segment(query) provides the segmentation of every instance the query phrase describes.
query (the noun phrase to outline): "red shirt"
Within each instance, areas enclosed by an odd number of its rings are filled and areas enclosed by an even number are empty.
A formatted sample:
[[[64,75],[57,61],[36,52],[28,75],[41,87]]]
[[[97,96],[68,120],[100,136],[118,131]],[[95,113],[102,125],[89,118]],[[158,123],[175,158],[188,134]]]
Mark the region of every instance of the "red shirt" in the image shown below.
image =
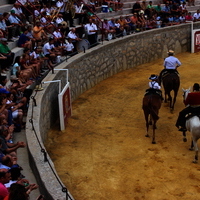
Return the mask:
[[[190,93],[189,93],[185,101],[185,105],[189,105],[188,104],[191,106],[200,105],[200,92],[192,92]]]

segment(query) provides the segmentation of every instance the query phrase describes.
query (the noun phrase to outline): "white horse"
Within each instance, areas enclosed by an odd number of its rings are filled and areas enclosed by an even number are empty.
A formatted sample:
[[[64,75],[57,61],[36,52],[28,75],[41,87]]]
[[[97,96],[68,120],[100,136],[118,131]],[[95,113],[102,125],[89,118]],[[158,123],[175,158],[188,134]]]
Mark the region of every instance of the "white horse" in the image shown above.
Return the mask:
[[[192,140],[191,144],[191,148],[188,150],[195,150],[195,156],[193,162],[193,163],[197,163],[198,159],[198,147],[197,142],[200,137],[200,118],[197,116],[192,116],[192,117],[186,120],[186,128],[190,133],[191,131]],[[188,94],[189,92],[190,94],[190,88],[185,90],[183,88],[183,98],[186,99]],[[184,135],[183,141],[186,142],[187,140],[186,136],[186,132],[187,131],[183,132],[183,137]]]

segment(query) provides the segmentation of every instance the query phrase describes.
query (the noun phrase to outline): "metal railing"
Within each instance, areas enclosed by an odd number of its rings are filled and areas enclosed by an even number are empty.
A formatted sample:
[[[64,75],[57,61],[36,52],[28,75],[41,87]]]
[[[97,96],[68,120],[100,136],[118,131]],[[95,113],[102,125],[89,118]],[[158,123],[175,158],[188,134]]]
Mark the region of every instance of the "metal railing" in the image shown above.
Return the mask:
[[[37,91],[35,91],[35,95],[31,96],[32,101],[32,105],[31,116],[29,120],[30,123],[32,127],[32,131],[33,131],[38,143],[40,147],[40,150],[44,157],[44,162],[48,163],[49,166],[51,170],[59,184],[61,188],[61,191],[66,194],[66,200],[75,200],[69,195],[68,190],[64,185],[63,187],[63,185],[56,173],[48,158],[47,153],[41,142],[35,129],[34,122],[33,123],[34,113],[34,107],[38,106],[37,105],[36,99],[35,98],[37,94]]]

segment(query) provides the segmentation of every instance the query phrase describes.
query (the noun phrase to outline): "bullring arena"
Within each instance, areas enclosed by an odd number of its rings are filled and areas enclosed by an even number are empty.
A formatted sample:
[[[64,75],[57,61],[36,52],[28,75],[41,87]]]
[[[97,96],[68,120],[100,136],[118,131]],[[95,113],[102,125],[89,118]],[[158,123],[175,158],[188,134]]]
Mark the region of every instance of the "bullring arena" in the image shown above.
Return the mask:
[[[65,132],[62,132],[54,130],[49,133],[47,143],[47,149],[55,165],[57,171],[63,182],[68,188],[76,200],[95,200],[112,199],[123,200],[127,199],[168,200],[190,199],[194,200],[199,199],[200,187],[199,183],[200,175],[199,171],[200,169],[199,164],[193,164],[194,152],[188,150],[190,145],[190,134],[188,134],[188,142],[184,143],[182,139],[182,133],[178,131],[174,125],[179,111],[184,108],[181,88],[187,88],[193,85],[194,82],[199,82],[199,54],[184,53],[176,55],[181,61],[182,65],[179,69],[181,81],[181,85],[174,113],[171,114],[167,103],[163,103],[160,112],[160,118],[157,124],[156,136],[157,144],[151,144],[151,138],[145,138],[145,123],[142,108],[142,100],[145,90],[148,86],[148,78],[151,73],[157,73],[162,69],[163,59],[136,67],[117,74],[103,81],[80,96],[77,100],[73,102],[73,115],[70,119]]]
[[[29,118],[33,115],[33,121],[35,125],[35,129],[41,141],[45,142],[48,152],[63,183],[75,199],[122,199],[198,199],[199,187],[199,165],[191,164],[195,153],[188,151],[190,143],[183,143],[181,133],[177,131],[174,125],[179,111],[184,108],[182,101],[181,87],[187,88],[199,81],[199,54],[190,54],[190,24],[185,24],[163,29],[144,32],[107,42],[84,53],[79,54],[72,59],[59,65],[57,69],[68,68],[73,106],[73,115],[69,120],[66,132],[61,132],[52,127],[58,118],[58,108],[57,104],[58,84],[47,84],[43,85],[44,90],[39,92],[36,97],[37,106],[30,106]],[[162,105],[156,136],[157,144],[151,145],[151,139],[145,137],[145,123],[142,108],[142,99],[145,90],[148,86],[148,77],[153,73],[157,74],[161,71],[164,58],[168,49],[174,49],[177,57],[181,60],[182,64],[179,70],[181,77],[181,86],[175,107],[174,114],[171,114],[166,104]],[[61,187],[48,165],[43,161],[44,157],[30,124],[27,124],[26,134],[31,157],[31,164],[34,168],[34,173],[41,178],[38,184],[47,191],[45,195],[52,199],[66,199],[65,194],[61,192]],[[67,76],[61,71],[56,71],[54,75],[49,73],[43,81],[61,80],[64,86]],[[200,23],[195,23],[197,28]]]

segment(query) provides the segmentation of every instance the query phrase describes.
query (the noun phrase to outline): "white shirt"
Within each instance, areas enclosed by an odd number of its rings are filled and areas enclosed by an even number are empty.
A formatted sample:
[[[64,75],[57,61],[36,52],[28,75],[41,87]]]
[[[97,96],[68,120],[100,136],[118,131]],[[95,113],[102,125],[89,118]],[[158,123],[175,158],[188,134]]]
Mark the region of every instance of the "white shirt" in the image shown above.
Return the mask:
[[[195,13],[193,16],[194,18],[199,19],[200,17],[200,13]]]
[[[62,2],[58,1],[57,0],[56,5],[58,8],[62,7],[60,10],[60,12],[64,12],[64,2],[60,1]]]
[[[59,24],[65,20],[63,18],[57,17],[56,19],[56,23]]]
[[[173,56],[171,56],[167,57],[164,61],[164,64],[163,64],[166,69],[176,69],[176,67],[181,65],[181,63],[177,58]]]
[[[161,89],[161,87],[156,81],[152,81],[150,82],[149,83],[149,87],[155,89]]]
[[[50,54],[48,50],[50,50],[54,48],[55,48],[54,44],[52,44],[50,45],[48,41],[43,47],[44,56],[45,55]]]
[[[66,43],[68,44],[64,44],[66,52],[67,51],[73,51],[74,47],[75,46],[71,43]]]
[[[14,8],[10,9],[15,11],[15,14],[20,15],[22,13],[23,13],[21,8],[12,7]]]
[[[27,1],[28,0],[20,0],[16,1],[17,4],[19,2],[23,5],[25,5]]]
[[[90,30],[97,30],[97,28],[96,24],[92,23],[93,24],[87,24],[86,23],[85,28],[89,36],[90,35],[97,33],[95,32],[90,32]]]
[[[63,36],[61,35],[60,31],[55,31],[54,30],[53,35],[55,38],[59,38]]]
[[[78,39],[77,38],[76,34],[71,31],[68,33],[68,38],[74,39]]]

